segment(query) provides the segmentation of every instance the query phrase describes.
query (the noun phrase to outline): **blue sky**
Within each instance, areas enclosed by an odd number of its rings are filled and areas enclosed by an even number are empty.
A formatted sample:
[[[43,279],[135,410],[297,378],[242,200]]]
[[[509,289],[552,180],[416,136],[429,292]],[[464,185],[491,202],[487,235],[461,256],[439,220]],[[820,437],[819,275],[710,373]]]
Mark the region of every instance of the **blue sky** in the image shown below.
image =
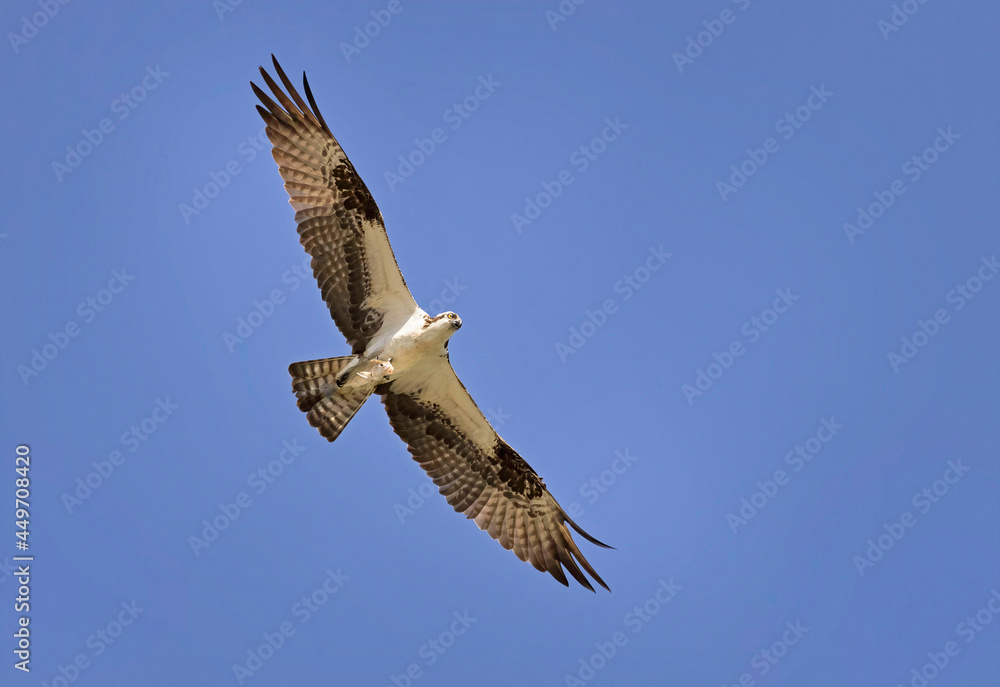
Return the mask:
[[[3,164],[0,424],[7,457],[5,493],[14,491],[16,446],[30,450],[30,612],[14,612],[15,513],[6,507],[0,574],[3,682],[10,685],[815,685],[989,685],[1000,671],[1000,548],[998,544],[998,153],[998,6],[972,2],[434,3],[55,3],[3,3]],[[296,81],[306,69],[319,106],[382,209],[398,261],[418,302],[430,311],[455,309],[466,324],[451,344],[451,361],[478,403],[582,526],[617,550],[580,545],[614,593],[566,589],[520,561],[449,508],[389,429],[381,404],[370,401],[335,444],[325,442],[296,409],[286,369],[290,362],[347,353],[310,277],[248,83],[273,52]],[[31,618],[31,674],[14,669],[13,634],[22,615]]]

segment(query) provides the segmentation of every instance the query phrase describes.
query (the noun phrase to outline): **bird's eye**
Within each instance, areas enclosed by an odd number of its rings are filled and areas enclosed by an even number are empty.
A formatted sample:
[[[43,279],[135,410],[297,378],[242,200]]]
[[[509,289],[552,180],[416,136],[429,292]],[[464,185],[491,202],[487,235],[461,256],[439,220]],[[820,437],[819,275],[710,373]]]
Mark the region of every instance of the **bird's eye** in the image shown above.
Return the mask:
[[[457,317],[456,314],[452,313],[450,313],[447,315],[448,319],[454,319]]]

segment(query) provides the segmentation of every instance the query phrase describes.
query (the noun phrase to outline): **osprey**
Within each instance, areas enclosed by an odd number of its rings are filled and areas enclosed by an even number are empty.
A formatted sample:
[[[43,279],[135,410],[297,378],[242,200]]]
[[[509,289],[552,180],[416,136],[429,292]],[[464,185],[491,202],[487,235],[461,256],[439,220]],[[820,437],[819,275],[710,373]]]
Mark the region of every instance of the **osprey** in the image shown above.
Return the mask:
[[[289,368],[298,405],[310,423],[332,443],[373,392],[381,395],[391,426],[449,503],[519,557],[568,586],[563,567],[584,587],[594,590],[581,567],[603,587],[610,590],[578,548],[566,524],[597,546],[610,548],[583,531],[558,504],[536,472],[494,431],[450,365],[447,347],[450,338],[463,324],[453,311],[430,316],[416,304],[396,263],[378,206],[321,115],[303,73],[307,106],[272,55],[275,72],[284,86],[284,91],[261,66],[261,75],[277,102],[251,82],[253,90],[264,106],[258,105],[293,210],[301,243],[311,258],[312,271],[333,319],[351,347],[352,355],[293,363]]]

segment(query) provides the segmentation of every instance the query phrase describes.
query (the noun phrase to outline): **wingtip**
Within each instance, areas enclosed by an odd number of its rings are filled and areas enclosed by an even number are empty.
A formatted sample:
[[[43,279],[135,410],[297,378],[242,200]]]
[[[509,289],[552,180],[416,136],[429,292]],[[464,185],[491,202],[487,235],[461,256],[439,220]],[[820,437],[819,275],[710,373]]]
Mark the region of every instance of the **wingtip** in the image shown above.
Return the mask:
[[[303,71],[303,85],[309,103],[322,129],[332,136],[332,133],[317,105],[307,79],[305,71]]]
[[[272,52],[271,58],[272,56],[272,63],[275,69],[278,74],[284,82],[287,78],[280,64]]]
[[[563,511],[563,515],[567,523],[579,534],[592,543],[603,548],[615,550],[615,548],[598,540],[584,530]]]

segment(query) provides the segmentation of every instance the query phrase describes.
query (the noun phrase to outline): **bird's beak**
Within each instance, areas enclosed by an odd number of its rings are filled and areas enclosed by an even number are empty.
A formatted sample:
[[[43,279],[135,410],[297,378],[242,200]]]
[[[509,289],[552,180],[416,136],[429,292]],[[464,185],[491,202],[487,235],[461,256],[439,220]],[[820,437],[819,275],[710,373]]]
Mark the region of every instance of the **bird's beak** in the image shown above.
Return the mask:
[[[452,325],[456,330],[462,327],[462,320],[459,318],[455,318],[457,319],[451,320]]]

